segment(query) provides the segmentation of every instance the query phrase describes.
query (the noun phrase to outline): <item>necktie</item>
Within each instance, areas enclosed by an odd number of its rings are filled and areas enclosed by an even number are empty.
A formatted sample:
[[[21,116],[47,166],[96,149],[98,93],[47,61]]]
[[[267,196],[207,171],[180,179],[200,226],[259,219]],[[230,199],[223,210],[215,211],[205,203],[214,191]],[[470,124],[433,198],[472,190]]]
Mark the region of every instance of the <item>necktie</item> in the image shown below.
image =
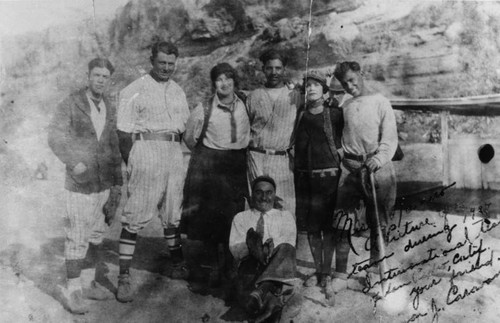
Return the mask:
[[[99,113],[100,113],[100,109],[99,104],[100,101],[98,101],[92,98],[92,102],[93,101],[96,108]]]
[[[262,238],[264,235],[264,218],[265,212],[261,212],[261,213],[256,225],[256,232],[260,234]]]
[[[231,121],[230,119],[231,125],[231,143],[235,143],[236,141],[236,122],[234,114],[234,107],[231,109],[230,107],[219,104],[218,107],[219,108],[230,113],[231,117]]]

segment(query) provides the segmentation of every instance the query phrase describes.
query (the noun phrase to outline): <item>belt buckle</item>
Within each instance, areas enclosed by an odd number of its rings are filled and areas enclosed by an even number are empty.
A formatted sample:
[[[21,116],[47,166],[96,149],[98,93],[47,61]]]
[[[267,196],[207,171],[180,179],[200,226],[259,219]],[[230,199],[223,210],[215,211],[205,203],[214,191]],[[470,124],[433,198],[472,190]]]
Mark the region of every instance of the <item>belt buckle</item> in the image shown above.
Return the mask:
[[[276,150],[270,149],[264,149],[266,154],[269,155],[276,155]]]

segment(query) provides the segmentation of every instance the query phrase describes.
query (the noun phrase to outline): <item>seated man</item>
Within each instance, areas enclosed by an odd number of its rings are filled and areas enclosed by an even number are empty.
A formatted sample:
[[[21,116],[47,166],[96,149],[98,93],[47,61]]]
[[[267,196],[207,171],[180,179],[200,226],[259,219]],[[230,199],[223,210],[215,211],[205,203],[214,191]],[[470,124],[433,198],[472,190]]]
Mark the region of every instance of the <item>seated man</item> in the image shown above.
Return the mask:
[[[296,224],[293,216],[289,211],[281,210],[274,208],[276,185],[274,180],[267,176],[259,176],[252,183],[252,209],[238,213],[233,220],[230,235],[229,248],[238,265],[238,272],[239,292],[243,292],[249,288],[253,289],[247,298],[246,307],[250,314],[257,317],[256,321],[258,322],[270,317],[279,317],[284,304],[289,300],[292,293],[296,275]]]

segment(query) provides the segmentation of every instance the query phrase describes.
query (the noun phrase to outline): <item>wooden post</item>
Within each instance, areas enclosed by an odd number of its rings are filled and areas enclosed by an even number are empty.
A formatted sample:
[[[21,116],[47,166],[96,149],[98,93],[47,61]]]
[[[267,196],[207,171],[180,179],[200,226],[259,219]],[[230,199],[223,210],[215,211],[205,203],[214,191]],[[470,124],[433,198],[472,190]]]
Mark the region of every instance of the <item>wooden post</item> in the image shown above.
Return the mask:
[[[442,166],[443,173],[442,182],[444,186],[450,185],[450,178],[449,180],[450,173],[449,164],[448,141],[449,136],[448,129],[448,118],[450,114],[449,111],[440,111],[441,127],[441,136],[442,156],[443,160],[442,161]]]

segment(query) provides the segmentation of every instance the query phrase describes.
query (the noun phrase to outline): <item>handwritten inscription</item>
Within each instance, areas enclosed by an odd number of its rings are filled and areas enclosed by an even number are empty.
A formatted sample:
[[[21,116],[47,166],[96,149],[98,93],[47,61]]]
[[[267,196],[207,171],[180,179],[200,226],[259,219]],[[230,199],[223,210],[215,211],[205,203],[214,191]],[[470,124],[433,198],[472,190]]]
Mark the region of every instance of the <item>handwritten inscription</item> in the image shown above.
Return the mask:
[[[409,301],[404,313],[406,322],[437,322],[450,306],[464,306],[456,304],[478,304],[474,301],[466,301],[471,297],[479,295],[484,288],[497,280],[500,275],[500,257],[496,255],[490,238],[484,235],[498,227],[500,222],[489,219],[491,203],[469,207],[458,205],[462,214],[449,214],[443,211],[438,213],[418,211],[416,205],[402,206],[393,214],[388,225],[382,228],[382,234],[386,243],[386,253],[382,259],[364,259],[356,260],[349,269],[349,277],[358,276],[365,276],[365,284],[362,292],[372,297],[376,306],[379,301],[393,294],[400,295],[404,294]],[[348,231],[350,245],[356,255],[366,255],[355,249],[354,236],[359,235],[365,237],[364,246],[365,251],[369,251],[372,245],[369,237],[370,228],[360,220],[342,212],[338,214],[342,220],[342,229]],[[422,203],[428,203],[444,197],[448,188],[452,187],[454,183],[418,201]],[[379,275],[379,267],[382,262],[386,263],[385,272]]]

